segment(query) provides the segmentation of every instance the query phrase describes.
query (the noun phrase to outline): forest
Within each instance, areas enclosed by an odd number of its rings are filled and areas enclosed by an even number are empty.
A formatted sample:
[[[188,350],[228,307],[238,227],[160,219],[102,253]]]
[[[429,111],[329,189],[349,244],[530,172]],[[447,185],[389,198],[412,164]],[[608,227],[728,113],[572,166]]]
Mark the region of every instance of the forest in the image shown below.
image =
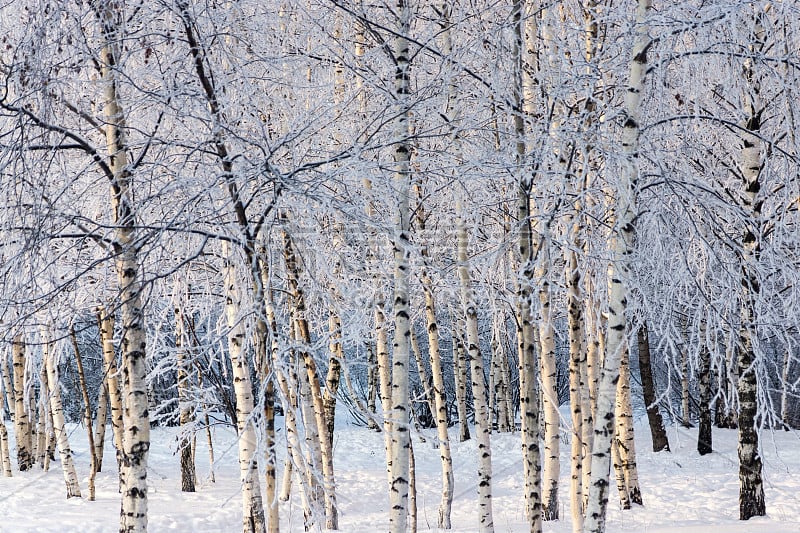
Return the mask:
[[[94,498],[97,473],[118,471],[119,532],[146,532],[155,446],[169,447],[181,473],[173,491],[203,491],[196,470],[209,450],[212,480],[221,431],[231,431],[241,520],[230,531],[287,532],[287,501],[299,506],[304,530],[339,530],[341,482],[333,450],[342,431],[378,435],[384,466],[384,528],[394,533],[418,530],[414,456],[424,438],[437,459],[436,529],[451,530],[455,484],[468,480],[475,532],[495,531],[493,467],[506,458],[510,438],[519,467],[516,500],[526,530],[538,533],[557,520],[575,533],[606,532],[609,508],[637,509],[649,480],[639,474],[633,429],[649,431],[654,453],[670,454],[669,427],[696,428],[696,455],[715,454],[720,429],[736,434],[736,452],[727,468],[738,473],[738,520],[764,517],[771,503],[762,454],[769,432],[795,436],[800,424],[800,240],[800,154],[794,110],[800,111],[800,4],[791,0],[629,0],[431,0],[11,0],[0,4],[0,454],[0,508],[8,479],[50,469],[62,470],[67,498]],[[453,455],[470,440],[475,469],[459,469]],[[78,440],[91,458],[88,478],[75,461]]]

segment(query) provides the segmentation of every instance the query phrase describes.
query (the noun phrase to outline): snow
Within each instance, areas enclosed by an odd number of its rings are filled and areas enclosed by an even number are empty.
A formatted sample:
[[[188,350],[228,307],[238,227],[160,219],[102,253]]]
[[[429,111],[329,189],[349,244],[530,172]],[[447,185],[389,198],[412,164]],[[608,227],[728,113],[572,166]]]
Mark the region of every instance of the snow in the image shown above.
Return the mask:
[[[789,432],[762,433],[768,517],[738,522],[738,468],[735,430],[714,429],[715,453],[701,458],[695,451],[696,430],[670,428],[671,453],[653,454],[649,448],[649,433],[644,420],[637,425],[638,462],[645,506],[624,512],[616,506],[616,491],[612,489],[607,531],[646,533],[795,533],[800,532],[800,436]],[[199,487],[196,493],[181,493],[178,456],[174,455],[176,429],[155,427],[150,457],[149,478],[149,531],[240,532],[241,508],[234,432],[221,428],[215,429],[216,482],[211,484],[204,435],[198,435],[197,466]],[[64,482],[57,460],[48,471],[14,472],[14,478],[0,478],[0,532],[109,532],[117,530],[119,507],[115,459],[110,437],[106,439],[104,471],[97,475],[97,502],[86,501],[89,461],[84,428],[72,424],[70,441],[74,449],[84,498],[65,500]],[[340,422],[334,444],[341,531],[357,533],[388,530],[388,496],[382,434]],[[492,435],[495,529],[501,532],[526,531],[521,498],[522,477],[519,434]],[[477,492],[474,481],[477,477],[476,440],[452,444],[456,481],[452,518],[454,532],[471,532],[477,529]],[[435,531],[440,480],[438,451],[431,445],[433,433],[427,433],[427,443],[414,438],[417,475],[419,531]],[[546,533],[570,533],[568,484],[569,476],[568,447],[563,441],[561,487],[562,521],[545,523]],[[282,531],[303,531],[303,513],[297,498],[281,504]],[[13,428],[7,423],[14,458]]]

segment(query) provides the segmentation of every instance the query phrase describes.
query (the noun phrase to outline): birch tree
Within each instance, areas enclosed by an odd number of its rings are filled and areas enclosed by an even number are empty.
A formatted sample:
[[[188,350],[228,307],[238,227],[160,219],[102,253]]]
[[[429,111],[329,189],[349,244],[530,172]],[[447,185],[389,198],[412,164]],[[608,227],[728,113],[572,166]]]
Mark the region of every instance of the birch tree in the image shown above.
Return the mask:
[[[53,419],[53,428],[55,433],[67,490],[67,498],[80,497],[81,494],[72,454],[65,425],[65,419],[61,394],[61,388],[57,368],[55,347],[51,340],[51,335],[48,325],[43,325],[40,334],[42,340],[43,362],[46,368],[50,393],[49,401]]]
[[[22,334],[17,334],[14,338],[12,345],[12,366],[14,373],[13,387],[14,405],[14,424],[17,454],[17,461],[18,467],[21,472],[28,470],[33,466],[33,456],[31,432],[31,425],[25,400],[25,342]]]
[[[533,114],[533,82],[530,72],[536,68],[532,44],[538,33],[535,15],[536,5],[532,2],[515,0],[512,9],[512,19],[514,27],[513,56],[514,75],[512,93],[516,112],[513,118],[515,135],[516,161],[520,169],[520,175],[516,176],[516,208],[518,229],[519,275],[516,302],[517,337],[519,361],[520,400],[525,512],[531,533],[541,532],[542,502],[540,468],[539,419],[538,392],[536,382],[536,343],[532,311],[533,299],[534,239],[531,221],[530,199],[532,179],[526,159],[528,152],[526,118]]]
[[[410,178],[410,165],[411,147],[408,140],[411,99],[410,54],[410,44],[408,39],[411,30],[412,10],[409,0],[397,0],[395,5],[396,13],[396,31],[392,51],[395,67],[393,91],[397,107],[394,129],[394,170],[393,183],[397,196],[397,207],[393,218],[394,226],[392,241],[394,260],[394,332],[391,383],[391,449],[390,532],[401,533],[407,529],[410,470],[409,395],[410,329],[409,284]]]
[[[761,284],[758,273],[758,265],[761,253],[763,196],[761,192],[762,144],[760,133],[764,108],[759,65],[752,56],[744,60],[743,72],[745,84],[742,97],[744,121],[741,125],[743,131],[740,174],[742,183],[739,198],[740,204],[746,215],[744,232],[742,238],[741,273],[741,316],[737,365],[739,378],[737,387],[740,410],[739,419],[739,478],[740,482],[739,509],[740,520],[747,520],[754,516],[762,516],[766,513],[756,417],[758,409],[757,391],[758,383],[758,361],[756,355],[757,336],[755,306]],[[749,36],[748,50],[752,55],[762,54],[766,46],[766,15],[770,6],[756,4],[753,16],[753,28]]]
[[[613,259],[608,268],[609,312],[605,357],[598,382],[597,411],[595,423],[591,470],[591,481],[585,526],[587,531],[601,533],[605,530],[611,443],[614,433],[614,404],[619,376],[620,359],[626,347],[628,330],[627,311],[628,279],[631,267],[629,258],[633,243],[635,219],[637,215],[636,194],[637,190],[641,102],[647,68],[647,52],[651,45],[647,20],[651,4],[650,0],[639,0],[637,7],[634,43],[632,52],[625,99],[624,115],[625,119],[621,142],[622,161],[617,186],[615,227],[616,233],[613,240]]]

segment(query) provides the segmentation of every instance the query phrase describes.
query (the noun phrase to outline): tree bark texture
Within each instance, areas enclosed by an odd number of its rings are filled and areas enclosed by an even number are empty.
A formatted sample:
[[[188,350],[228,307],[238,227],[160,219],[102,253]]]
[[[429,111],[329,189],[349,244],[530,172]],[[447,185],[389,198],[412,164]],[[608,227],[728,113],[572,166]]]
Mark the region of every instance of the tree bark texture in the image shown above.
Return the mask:
[[[468,238],[463,216],[463,206],[461,198],[456,200],[457,222],[457,267],[461,288],[461,299],[466,322],[467,345],[471,366],[472,388],[476,427],[478,450],[479,531],[483,533],[493,531],[492,494],[492,471],[490,438],[491,432],[490,417],[478,328],[477,306],[470,278],[468,258]]]
[[[98,461],[92,421],[91,405],[86,380],[82,359],[73,324],[70,327],[70,337],[76,360],[76,365],[79,378],[79,384],[84,405],[83,421],[87,434],[90,457],[90,471],[88,479],[89,501],[95,501],[95,481]]]
[[[189,372],[190,366],[187,357],[186,327],[183,307],[177,303],[174,310],[175,316],[175,334],[177,369],[177,387],[179,407],[179,422],[181,430],[181,435],[178,447],[180,456],[181,482],[181,492],[195,492],[196,476],[195,465],[190,443],[190,433],[195,432],[190,426],[193,421],[193,416],[189,396]]]
[[[14,402],[14,423],[17,452],[17,462],[20,472],[26,471],[33,466],[32,429],[25,400],[25,342],[22,334],[17,334],[14,338],[12,345],[12,366],[14,374],[13,386]]]
[[[525,511],[530,533],[540,533],[542,528],[541,463],[539,437],[539,415],[535,327],[532,314],[534,284],[534,242],[531,221],[530,199],[532,184],[532,176],[527,169],[527,135],[525,121],[521,113],[516,113],[513,118],[516,140],[516,160],[522,171],[517,178],[517,206],[519,266],[520,272],[515,304],[516,310],[520,397],[521,438],[522,444]],[[530,72],[538,68],[533,52],[538,34],[536,19],[538,6],[533,2],[514,0],[512,7],[512,16],[514,27],[513,59],[515,63],[513,87],[513,97],[516,107],[528,115],[533,115],[534,99],[534,83]]]
[[[699,427],[697,445],[697,451],[701,456],[713,452],[712,429],[711,402],[711,355],[705,339],[701,339],[699,370]]]
[[[226,304],[226,315],[228,331],[228,349],[233,371],[233,386],[236,397],[236,420],[238,435],[238,451],[243,500],[243,532],[248,533],[260,533],[266,530],[265,518],[258,475],[256,452],[257,441],[255,423],[253,419],[254,402],[250,366],[245,344],[245,330],[243,319],[240,315],[240,297],[233,255],[228,242],[222,243],[224,261],[223,269]]]
[[[654,452],[665,451],[670,451],[669,443],[661,414],[658,407],[655,384],[652,373],[649,333],[646,323],[642,323],[637,333],[637,339],[639,359],[639,371],[642,384],[644,401],[646,408]]]
[[[739,420],[739,510],[740,520],[747,520],[755,516],[764,516],[766,511],[757,425],[759,375],[760,360],[756,352],[757,339],[756,308],[761,282],[757,270],[761,252],[763,195],[759,193],[761,186],[760,178],[762,162],[761,152],[762,142],[759,136],[762,110],[760,78],[756,61],[753,57],[762,53],[766,46],[766,32],[763,19],[766,15],[757,4],[749,49],[751,54],[744,62],[744,74],[746,85],[743,96],[745,120],[742,125],[745,132],[742,139],[741,165],[742,189],[739,196],[741,207],[746,216],[742,239],[739,349],[737,362],[739,379],[737,388],[740,411]]]
[[[651,44],[647,19],[651,6],[651,0],[638,0],[635,34],[625,101],[621,150],[624,157],[617,187],[615,235],[613,241],[613,260],[608,269],[608,323],[605,356],[599,379],[592,458],[590,490],[585,527],[588,532],[601,533],[605,531],[608,499],[610,455],[612,441],[614,434],[614,405],[619,378],[620,362],[627,343],[627,303],[630,260],[634,235],[634,225],[637,214],[636,194],[638,177],[639,130],[640,110],[647,69],[647,51]]]
[[[53,430],[56,436],[61,465],[65,481],[67,499],[81,496],[77,475],[65,425],[65,419],[55,352],[51,334],[48,326],[42,326],[41,336],[43,355],[43,363],[46,367],[48,379],[50,408],[53,419]]]
[[[559,510],[558,491],[560,472],[560,423],[558,393],[558,378],[556,357],[555,334],[551,304],[549,273],[550,251],[550,241],[548,236],[542,235],[539,250],[538,266],[535,275],[540,284],[539,289],[540,313],[539,331],[542,395],[542,403],[544,414],[544,433],[543,488],[543,519],[547,521],[559,519]]]
[[[300,285],[300,268],[296,255],[294,244],[289,233],[284,230],[284,254],[290,291],[292,298],[292,313],[294,317],[297,338],[300,342],[305,374],[302,378],[308,384],[310,395],[308,399],[313,409],[313,419],[303,420],[307,431],[311,431],[315,434],[313,447],[319,451],[323,476],[323,484],[326,528],[333,530],[338,529],[338,512],[336,502],[333,460],[332,438],[328,433],[328,424],[322,391],[315,361],[310,350],[312,340],[306,314],[305,296]]]
[[[395,63],[394,84],[393,90],[397,105],[394,127],[395,144],[393,148],[394,166],[393,185],[397,196],[392,243],[394,259],[394,296],[393,307],[394,319],[393,354],[391,380],[391,475],[390,498],[390,530],[394,533],[405,533],[408,526],[410,466],[409,401],[410,326],[409,287],[410,177],[410,165],[411,147],[408,141],[410,122],[410,66],[411,54],[408,36],[411,29],[412,10],[408,0],[395,0],[396,31],[392,49]]]

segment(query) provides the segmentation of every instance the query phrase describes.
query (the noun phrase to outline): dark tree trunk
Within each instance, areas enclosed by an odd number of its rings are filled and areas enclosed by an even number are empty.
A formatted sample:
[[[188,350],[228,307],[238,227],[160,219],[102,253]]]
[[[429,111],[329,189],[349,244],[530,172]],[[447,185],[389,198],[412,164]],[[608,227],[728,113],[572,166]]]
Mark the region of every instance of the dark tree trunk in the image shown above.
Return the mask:
[[[644,401],[646,405],[654,452],[665,451],[670,451],[669,442],[658,407],[656,398],[654,381],[652,373],[649,339],[647,327],[644,322],[639,329],[637,335],[639,358],[639,366],[640,376],[642,384]]]
[[[712,431],[711,400],[710,373],[711,375],[710,352],[706,346],[702,346],[700,356],[699,392],[700,397],[699,408],[699,428],[697,446],[698,453],[702,456],[712,452]]]

